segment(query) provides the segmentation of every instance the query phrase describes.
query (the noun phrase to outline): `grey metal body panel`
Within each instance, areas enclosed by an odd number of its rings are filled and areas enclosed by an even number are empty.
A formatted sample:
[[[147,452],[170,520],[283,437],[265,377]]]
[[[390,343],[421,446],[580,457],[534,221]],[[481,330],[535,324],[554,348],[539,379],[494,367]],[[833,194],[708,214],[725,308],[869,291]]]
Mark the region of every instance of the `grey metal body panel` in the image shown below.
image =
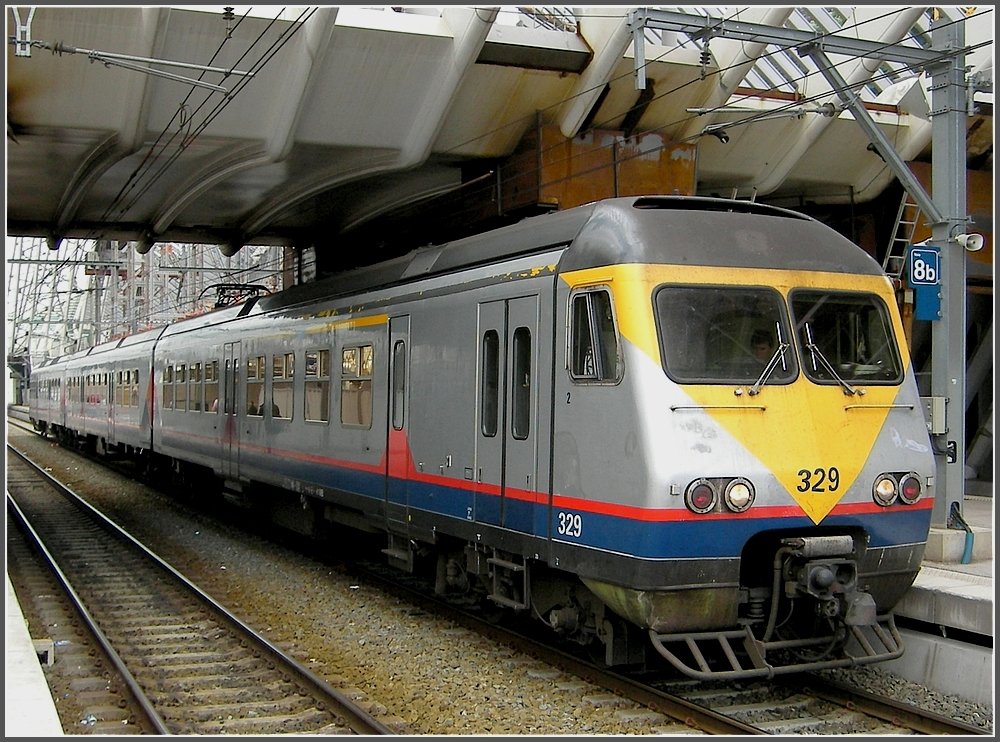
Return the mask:
[[[39,380],[56,377],[60,379],[62,399],[52,406],[37,412],[36,418],[106,441],[110,445],[125,445],[140,449],[148,449],[151,445],[150,410],[147,402],[150,391],[150,366],[153,347],[164,328],[157,328],[116,340],[62,358],[36,371],[33,375]],[[93,373],[109,374],[112,380],[102,386],[100,401],[87,402],[82,395],[82,389],[70,395],[68,380],[72,377],[83,377]],[[125,407],[116,403],[114,375],[127,369],[139,371],[136,393],[140,404]]]
[[[246,416],[245,383],[236,385],[235,413],[230,416],[164,410],[157,394],[154,445],[158,452],[214,468],[223,478],[252,480],[309,491],[318,482],[292,482],[277,474],[265,449],[316,452],[324,457],[372,469],[384,464],[387,449],[389,380],[387,358],[391,348],[388,335],[391,318],[408,316],[408,388],[420,391],[407,397],[407,430],[415,470],[454,479],[469,490],[469,519],[473,519],[472,473],[478,469],[475,431],[477,378],[468,371],[476,367],[477,304],[543,294],[545,304],[551,304],[552,272],[529,278],[516,277],[556,263],[558,252],[514,259],[509,265],[476,267],[451,276],[433,276],[402,287],[382,289],[349,297],[274,308],[262,300],[242,318],[238,312],[216,313],[217,324],[174,325],[157,344],[154,377],[160,379],[165,364],[219,358],[223,366],[225,341],[238,336],[241,370],[250,356],[292,352],[300,365],[305,347],[331,350],[334,388],[339,384],[337,351],[345,342],[372,344],[380,371],[373,379],[371,429],[346,429],[339,425],[334,409],[330,425],[308,423],[302,419],[303,377],[297,373],[294,382],[296,405],[290,421]],[[548,408],[548,398],[534,397],[531,458],[517,470],[534,487],[548,484],[548,448],[537,443],[547,437],[548,417],[538,412]],[[534,309],[535,375],[551,365],[551,322],[540,325]],[[366,319],[385,314],[385,319],[369,324]],[[406,495],[399,493],[399,504],[405,506]],[[538,386],[536,396],[546,393]]]

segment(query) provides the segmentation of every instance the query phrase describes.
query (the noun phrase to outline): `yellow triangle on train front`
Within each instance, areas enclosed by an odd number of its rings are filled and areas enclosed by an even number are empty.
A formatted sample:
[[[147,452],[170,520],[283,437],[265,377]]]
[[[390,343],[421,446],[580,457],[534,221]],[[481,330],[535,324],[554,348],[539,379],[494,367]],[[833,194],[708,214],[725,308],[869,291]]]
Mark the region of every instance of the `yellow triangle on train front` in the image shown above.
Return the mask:
[[[688,386],[686,391],[696,403],[707,407],[706,412],[770,470],[814,523],[819,524],[841,499],[858,477],[879,434],[898,391],[897,387],[869,387],[864,396],[847,396],[840,386],[818,386],[800,376],[793,384],[765,386],[756,397],[735,397],[733,386]],[[739,399],[744,399],[747,409],[741,409]]]

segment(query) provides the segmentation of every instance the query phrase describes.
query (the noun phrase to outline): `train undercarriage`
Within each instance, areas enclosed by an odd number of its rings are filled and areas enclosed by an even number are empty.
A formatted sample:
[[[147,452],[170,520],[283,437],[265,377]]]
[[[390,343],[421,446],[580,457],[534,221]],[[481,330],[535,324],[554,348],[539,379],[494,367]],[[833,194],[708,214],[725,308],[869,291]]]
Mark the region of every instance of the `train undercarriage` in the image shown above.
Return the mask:
[[[690,587],[685,589],[642,591],[586,579],[509,550],[435,533],[428,541],[413,539],[410,534],[386,531],[383,519],[285,492],[286,508],[277,507],[273,495],[257,500],[266,504],[268,520],[319,538],[333,524],[366,533],[389,564],[405,572],[421,574],[441,596],[457,596],[494,609],[494,614],[526,617],[548,627],[562,642],[588,648],[594,658],[610,666],[648,666],[665,661],[684,674],[700,679],[766,677],[805,670],[850,666],[894,659],[903,653],[903,645],[890,614],[879,612],[875,598],[860,585],[855,551],[858,534],[803,536],[775,534],[747,546],[751,557],[742,561],[759,565],[755,570],[744,568],[738,585]],[[245,491],[236,498],[245,505],[256,498]],[[769,549],[770,559],[761,559],[762,549]]]

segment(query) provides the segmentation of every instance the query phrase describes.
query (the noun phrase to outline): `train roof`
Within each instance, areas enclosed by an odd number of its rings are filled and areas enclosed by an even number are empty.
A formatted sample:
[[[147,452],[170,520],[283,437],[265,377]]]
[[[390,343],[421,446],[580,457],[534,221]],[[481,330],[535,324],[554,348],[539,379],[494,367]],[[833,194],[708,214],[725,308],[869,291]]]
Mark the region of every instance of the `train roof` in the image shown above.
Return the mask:
[[[875,260],[857,245],[812,217],[788,209],[747,201],[689,196],[641,196],[609,199],[522,220],[515,224],[436,246],[421,248],[396,259],[356,269],[259,299],[253,311],[269,311],[390,286],[568,246],[558,265],[559,272],[619,263],[670,263],[879,274],[883,272]]]
[[[257,303],[260,297],[254,297],[242,303],[216,309],[207,313],[177,320],[162,328],[162,337],[178,333],[220,324],[257,312]]]
[[[264,311],[287,308],[296,305],[406,283],[428,277],[489,264],[525,255],[539,253],[570,244],[596,208],[596,203],[524,219],[514,224],[439,245],[419,248],[401,257],[344,272],[315,282],[294,286],[271,296],[261,297],[257,305]]]
[[[119,349],[156,341],[169,325],[163,325],[120,337],[54,358],[48,359],[36,368],[40,369],[47,368],[53,365],[79,361],[88,357],[99,355]]]
[[[882,267],[860,247],[829,227],[809,216],[786,209],[751,202],[699,197],[640,197],[628,199],[612,199],[601,202],[563,256],[558,268],[560,272],[623,263],[665,264],[762,269],[782,269],[883,275]]]
[[[882,274],[881,266],[861,248],[823,223],[799,212],[754,202],[727,199],[666,195],[651,195],[608,199],[525,219],[517,223],[436,246],[422,247],[398,258],[355,269],[313,282],[294,286],[273,295],[259,297],[117,341],[124,346],[239,318],[410,282],[425,278],[568,246],[557,265],[560,272],[620,263],[658,263]]]

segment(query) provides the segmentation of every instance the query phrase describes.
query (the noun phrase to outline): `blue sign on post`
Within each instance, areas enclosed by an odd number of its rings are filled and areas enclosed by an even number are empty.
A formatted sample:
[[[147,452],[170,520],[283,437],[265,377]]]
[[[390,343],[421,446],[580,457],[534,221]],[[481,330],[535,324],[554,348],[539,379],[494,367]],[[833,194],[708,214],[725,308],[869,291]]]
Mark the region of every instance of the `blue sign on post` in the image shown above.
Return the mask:
[[[938,248],[930,246],[911,247],[909,264],[910,264],[909,282],[914,291],[914,318],[918,320],[939,320],[941,315],[940,278],[940,254]]]

